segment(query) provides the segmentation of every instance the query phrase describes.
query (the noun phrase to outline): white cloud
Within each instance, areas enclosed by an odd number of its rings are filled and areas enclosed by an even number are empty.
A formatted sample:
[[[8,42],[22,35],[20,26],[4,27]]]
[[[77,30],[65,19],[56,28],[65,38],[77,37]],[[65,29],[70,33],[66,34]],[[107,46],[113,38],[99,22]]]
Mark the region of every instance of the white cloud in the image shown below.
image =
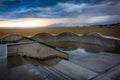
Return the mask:
[[[63,7],[63,11],[68,12],[68,13],[71,12],[77,12],[75,11],[79,12],[82,12],[83,9],[87,7],[87,4],[84,3],[80,4],[67,3],[62,3],[58,4],[58,6]]]
[[[95,24],[106,23],[110,23],[115,21],[116,18],[117,20],[117,17],[120,17],[120,15],[112,15],[114,16],[109,15],[111,16],[107,15],[105,16],[98,16],[89,18],[87,21],[89,24],[93,24],[97,23]]]
[[[85,7],[81,7],[82,11],[82,13],[78,13],[76,16],[72,17],[68,17],[67,21],[68,20],[69,21],[59,23],[58,26],[60,25],[61,26],[71,26],[69,25],[74,26],[75,24],[75,26],[79,25],[77,26],[88,25],[100,24],[111,23],[115,23],[120,22],[120,13],[119,6],[120,8],[120,3],[116,3],[116,5],[112,4],[112,2],[108,2],[108,3],[93,5],[91,5],[87,4],[83,6]],[[70,9],[70,13],[71,12],[73,11],[74,13],[79,12],[79,8],[77,8],[76,7],[74,11],[74,9]],[[75,7],[77,6],[78,7],[78,3],[77,5],[75,4],[72,5],[72,6],[74,5]],[[67,11],[67,8],[63,9]],[[55,25],[57,25],[56,23]]]

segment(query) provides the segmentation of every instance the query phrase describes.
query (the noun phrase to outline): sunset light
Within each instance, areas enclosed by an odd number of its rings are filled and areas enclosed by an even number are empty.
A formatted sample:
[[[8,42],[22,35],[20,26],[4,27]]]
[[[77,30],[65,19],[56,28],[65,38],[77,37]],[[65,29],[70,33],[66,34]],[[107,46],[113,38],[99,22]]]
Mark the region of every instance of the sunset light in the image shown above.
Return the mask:
[[[42,27],[47,26],[53,23],[51,20],[47,19],[43,19],[31,18],[25,18],[27,19],[22,19],[10,20],[0,21],[0,28],[4,28],[2,27],[7,28],[30,28],[35,27],[33,28],[38,27]]]

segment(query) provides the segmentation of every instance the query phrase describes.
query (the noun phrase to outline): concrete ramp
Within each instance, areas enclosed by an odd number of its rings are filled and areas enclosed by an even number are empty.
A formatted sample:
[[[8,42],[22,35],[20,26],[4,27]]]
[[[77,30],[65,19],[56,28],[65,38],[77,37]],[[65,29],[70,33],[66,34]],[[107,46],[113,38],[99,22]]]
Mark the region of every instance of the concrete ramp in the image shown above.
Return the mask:
[[[30,42],[26,43],[20,43],[14,44],[16,43],[12,44],[8,44],[8,50],[7,48],[8,52],[8,55],[17,55],[30,57],[35,58],[42,59],[46,59],[56,57],[63,58],[64,59],[68,59],[68,55],[63,52],[59,51],[51,46],[46,45],[41,43],[35,42]]]

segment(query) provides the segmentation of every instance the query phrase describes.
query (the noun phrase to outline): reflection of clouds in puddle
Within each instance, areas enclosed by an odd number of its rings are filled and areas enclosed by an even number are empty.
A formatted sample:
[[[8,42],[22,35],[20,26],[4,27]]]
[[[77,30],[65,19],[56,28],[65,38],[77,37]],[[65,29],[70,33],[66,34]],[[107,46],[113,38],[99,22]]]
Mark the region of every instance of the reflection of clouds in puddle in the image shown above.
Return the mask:
[[[32,69],[29,69],[29,72],[34,72],[36,70]]]
[[[67,51],[65,52],[69,51],[72,52],[70,51],[74,51],[78,53],[80,52],[83,53],[98,53],[106,50],[107,49],[108,50],[110,48],[101,46],[98,45],[85,43],[73,42],[60,42],[65,44],[60,44],[56,46],[58,50]]]
[[[91,53],[84,51],[86,50],[82,48],[78,48],[78,49],[70,51],[63,51],[71,55],[76,55],[85,56],[90,54]]]

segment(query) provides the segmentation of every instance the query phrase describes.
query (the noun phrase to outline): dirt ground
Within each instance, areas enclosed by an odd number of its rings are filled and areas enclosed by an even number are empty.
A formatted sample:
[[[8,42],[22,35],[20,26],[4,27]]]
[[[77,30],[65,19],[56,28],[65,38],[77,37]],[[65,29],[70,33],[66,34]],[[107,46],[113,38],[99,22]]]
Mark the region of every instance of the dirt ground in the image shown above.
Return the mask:
[[[97,32],[102,34],[103,35],[110,36],[119,37],[120,39],[120,26],[116,26],[116,27],[109,28],[103,27],[73,27],[75,28],[71,27],[67,28],[68,27],[62,28],[32,28],[18,29],[0,29],[0,36],[2,36],[8,34],[15,33],[27,36],[30,36],[40,32],[44,32],[53,34],[57,34],[63,32],[73,32],[81,34],[84,34],[90,32]]]

